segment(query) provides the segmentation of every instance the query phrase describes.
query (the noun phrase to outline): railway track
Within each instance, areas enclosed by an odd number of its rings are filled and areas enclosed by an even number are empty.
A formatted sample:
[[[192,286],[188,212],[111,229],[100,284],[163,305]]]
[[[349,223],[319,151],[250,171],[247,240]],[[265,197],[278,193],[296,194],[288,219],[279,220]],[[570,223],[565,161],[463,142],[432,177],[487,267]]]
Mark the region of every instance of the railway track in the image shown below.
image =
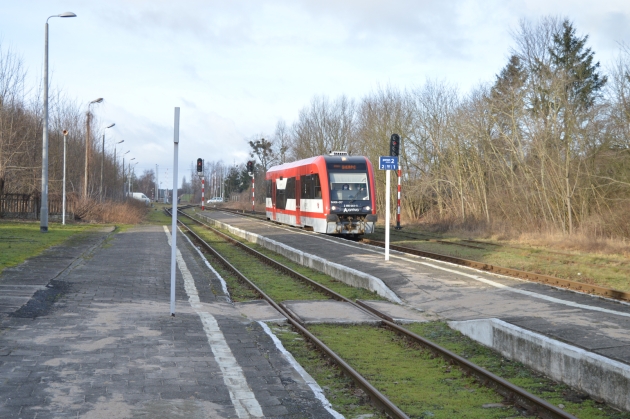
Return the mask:
[[[390,249],[431,259],[438,260],[472,268],[492,273],[499,274],[520,279],[593,295],[604,297],[616,300],[630,302],[630,292],[618,290],[597,285],[559,278],[553,276],[535,273],[509,268],[502,267],[486,263],[416,249],[404,246],[396,245],[390,243]],[[266,220],[265,215],[260,213],[243,213],[236,211],[227,211],[234,213],[262,220]],[[384,247],[384,242],[371,239],[363,238],[359,240],[364,243],[380,247]],[[456,243],[440,240],[434,240],[437,242],[454,245],[455,244],[463,246],[481,249],[481,247]],[[470,240],[465,241],[477,244],[494,245],[494,244]],[[418,239],[421,240],[431,241],[431,239]]]
[[[472,363],[464,358],[396,324],[390,317],[359,300],[353,301],[253,249],[224,233],[179,210],[182,216],[207,229],[268,265],[316,289],[330,298],[350,304],[379,318],[382,325],[427,349],[447,362],[457,366],[467,375],[472,376],[481,384],[494,390],[508,400],[529,413],[544,418],[575,418],[573,416],[555,406]],[[242,281],[247,284],[280,313],[288,319],[286,320],[322,352],[332,360],[366,392],[375,405],[394,418],[407,418],[408,416],[320,340],[309,332],[301,320],[271,298],[239,271],[180,220],[180,225],[187,230],[199,245],[212,254],[230,271]]]

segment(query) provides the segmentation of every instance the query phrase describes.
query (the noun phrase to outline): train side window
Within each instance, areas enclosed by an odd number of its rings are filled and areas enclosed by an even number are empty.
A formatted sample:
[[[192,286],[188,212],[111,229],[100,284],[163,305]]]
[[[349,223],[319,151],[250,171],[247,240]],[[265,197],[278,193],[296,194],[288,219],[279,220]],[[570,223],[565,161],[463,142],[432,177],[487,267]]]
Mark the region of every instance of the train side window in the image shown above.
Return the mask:
[[[301,185],[300,198],[303,199],[311,199],[312,197],[312,191],[311,176],[301,176],[300,181]]]
[[[266,185],[266,197],[271,198],[272,196],[272,182],[271,180],[267,180],[265,181]]]
[[[295,199],[296,197],[296,178],[294,177],[290,177],[292,178],[287,178],[286,191],[286,199]]]

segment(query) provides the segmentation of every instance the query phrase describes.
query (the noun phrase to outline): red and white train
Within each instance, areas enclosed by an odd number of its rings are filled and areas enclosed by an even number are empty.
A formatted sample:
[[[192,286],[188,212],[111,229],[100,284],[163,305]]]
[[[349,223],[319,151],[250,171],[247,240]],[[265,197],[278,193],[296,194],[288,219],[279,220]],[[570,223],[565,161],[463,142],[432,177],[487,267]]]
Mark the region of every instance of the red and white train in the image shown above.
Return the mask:
[[[376,198],[373,166],[367,157],[349,156],[344,152],[328,156],[319,156],[271,167],[266,174],[266,216],[270,220],[322,233],[333,234],[359,235],[373,232],[377,218],[375,206]]]

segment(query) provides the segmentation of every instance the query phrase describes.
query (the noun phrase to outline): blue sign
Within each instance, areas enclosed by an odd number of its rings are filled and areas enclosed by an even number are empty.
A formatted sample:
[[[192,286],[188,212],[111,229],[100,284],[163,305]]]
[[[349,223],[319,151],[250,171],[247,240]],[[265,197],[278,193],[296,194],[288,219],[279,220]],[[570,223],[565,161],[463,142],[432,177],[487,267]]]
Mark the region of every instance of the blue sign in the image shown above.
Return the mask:
[[[382,170],[398,170],[398,157],[396,156],[380,156],[379,159],[379,169]]]

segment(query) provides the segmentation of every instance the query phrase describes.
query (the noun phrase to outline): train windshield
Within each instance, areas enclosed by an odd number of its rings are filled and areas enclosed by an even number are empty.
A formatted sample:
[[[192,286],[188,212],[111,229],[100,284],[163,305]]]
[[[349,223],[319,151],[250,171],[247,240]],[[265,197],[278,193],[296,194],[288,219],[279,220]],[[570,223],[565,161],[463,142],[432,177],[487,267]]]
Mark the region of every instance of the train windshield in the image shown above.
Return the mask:
[[[366,173],[347,173],[349,172],[338,173],[330,172],[329,175],[330,184],[331,200],[369,200],[368,181],[368,177]]]

